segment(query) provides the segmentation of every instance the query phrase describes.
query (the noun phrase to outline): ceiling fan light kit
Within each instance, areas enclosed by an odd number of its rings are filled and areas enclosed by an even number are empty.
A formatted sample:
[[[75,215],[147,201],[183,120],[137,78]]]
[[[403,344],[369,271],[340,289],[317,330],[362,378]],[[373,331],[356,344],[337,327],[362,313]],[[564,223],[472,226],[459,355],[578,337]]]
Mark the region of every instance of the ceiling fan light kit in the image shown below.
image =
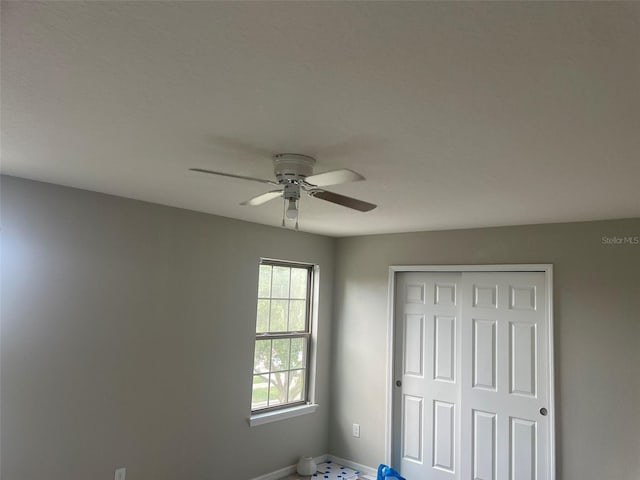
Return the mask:
[[[325,186],[364,180],[363,176],[358,173],[348,169],[339,169],[313,175],[313,168],[316,161],[313,157],[301,154],[285,153],[279,153],[272,157],[274,169],[275,181],[243,176],[199,168],[190,168],[191,171],[257,182],[280,187],[242,202],[240,205],[257,206],[279,197],[284,199],[282,226],[285,227],[285,217],[292,220],[296,220],[295,228],[298,228],[300,190],[304,191],[311,197],[323,200],[362,212],[366,212],[377,208],[374,204],[319,188]]]
[[[296,203],[297,202],[293,199],[289,199],[288,201],[289,203],[286,212],[286,217],[290,219],[294,219],[297,218],[298,214]]]

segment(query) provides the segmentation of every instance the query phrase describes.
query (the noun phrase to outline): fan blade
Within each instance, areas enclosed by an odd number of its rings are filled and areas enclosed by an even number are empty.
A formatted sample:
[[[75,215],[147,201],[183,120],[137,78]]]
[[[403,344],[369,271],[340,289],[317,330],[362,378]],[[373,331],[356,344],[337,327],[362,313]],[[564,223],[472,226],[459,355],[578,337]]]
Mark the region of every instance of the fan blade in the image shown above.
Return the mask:
[[[306,182],[313,186],[325,186],[338,184],[357,181],[364,180],[364,177],[356,172],[348,169],[338,169],[310,176],[305,179]]]
[[[376,205],[350,197],[342,195],[332,192],[319,189],[315,189],[307,192],[310,196],[317,198],[353,209],[363,212],[367,212],[376,208]]]
[[[198,168],[190,168],[189,170],[194,172],[210,174],[228,177],[256,182],[273,185],[277,186],[279,184],[273,181],[244,176],[236,175],[227,173],[219,172]]]
[[[279,197],[282,195],[282,190],[275,190],[273,191],[267,192],[259,195],[241,203],[241,205],[256,206],[263,204],[269,201]]]

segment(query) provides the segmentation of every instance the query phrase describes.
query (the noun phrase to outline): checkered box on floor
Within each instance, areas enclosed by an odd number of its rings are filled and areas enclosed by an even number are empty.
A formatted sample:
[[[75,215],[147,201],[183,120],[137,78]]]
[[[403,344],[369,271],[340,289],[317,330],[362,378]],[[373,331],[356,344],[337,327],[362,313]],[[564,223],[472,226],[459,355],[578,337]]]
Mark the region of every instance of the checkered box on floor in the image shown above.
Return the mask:
[[[359,472],[357,471],[329,461],[317,465],[317,473],[311,476],[311,480],[356,480]]]

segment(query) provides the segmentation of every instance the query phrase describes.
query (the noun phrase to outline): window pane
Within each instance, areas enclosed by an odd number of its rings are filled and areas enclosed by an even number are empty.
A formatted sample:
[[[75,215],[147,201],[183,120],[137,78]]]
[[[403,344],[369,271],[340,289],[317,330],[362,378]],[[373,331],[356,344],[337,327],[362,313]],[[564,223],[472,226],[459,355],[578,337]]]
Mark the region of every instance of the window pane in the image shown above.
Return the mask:
[[[268,373],[271,361],[271,340],[257,340],[255,345],[254,364],[254,374],[261,373]]]
[[[301,368],[305,367],[306,363],[306,338],[293,338],[291,340],[290,369]]]
[[[271,369],[272,372],[285,370],[289,370],[290,346],[290,339],[279,339],[277,340],[273,340],[272,348]]]
[[[303,393],[305,389],[305,379],[304,370],[296,370],[290,372],[289,388],[288,401],[290,402],[303,401]]]
[[[253,378],[252,403],[252,409],[262,408],[267,406],[267,400],[269,383],[269,379],[268,375],[255,375]]]
[[[306,297],[308,285],[308,270],[301,268],[291,268],[291,287],[290,298],[305,299]]]
[[[306,329],[305,321],[306,307],[306,300],[291,300],[289,308],[289,331],[305,331]]]
[[[311,269],[294,264],[271,264],[267,261],[259,267],[257,308],[256,315],[256,337],[253,372],[252,399],[252,412],[272,408],[277,409],[287,407],[290,403],[306,402],[307,382],[309,377],[308,366],[310,321],[308,317],[309,312]],[[288,338],[276,338],[282,336]]]
[[[280,373],[272,373],[270,376],[269,401],[269,406],[272,406],[284,403],[286,403],[287,399],[288,381],[288,372],[282,372]]]
[[[258,298],[266,298],[270,297],[271,283],[271,278],[272,266],[268,265],[260,265],[259,271],[259,275]]]
[[[289,291],[290,267],[284,267],[274,266],[273,268],[271,297],[276,298],[289,298]]]
[[[256,332],[258,333],[267,332],[269,329],[269,320],[270,300],[258,300],[257,305],[257,313]]]
[[[270,326],[269,329],[270,332],[281,332],[287,330],[288,308],[288,300],[272,300],[271,303]]]

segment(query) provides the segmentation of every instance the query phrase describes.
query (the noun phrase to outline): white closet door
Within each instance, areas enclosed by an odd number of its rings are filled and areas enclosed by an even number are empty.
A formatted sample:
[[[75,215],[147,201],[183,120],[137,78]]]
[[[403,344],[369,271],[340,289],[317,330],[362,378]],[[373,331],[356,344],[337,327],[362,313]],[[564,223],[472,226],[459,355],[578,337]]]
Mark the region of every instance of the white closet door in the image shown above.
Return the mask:
[[[549,428],[547,379],[548,363],[544,272],[499,273],[464,273],[462,279],[462,319],[461,330],[462,342],[461,423],[461,471],[463,479],[484,480],[528,480],[547,479]]]
[[[394,348],[393,445],[392,462],[408,480],[548,480],[550,435],[548,378],[549,363],[545,274],[541,272],[442,273],[426,272],[403,272],[396,276]]]
[[[394,397],[396,406],[394,424],[399,428],[395,456],[403,475],[408,479],[454,480],[459,478],[459,381],[459,288],[460,274],[424,273],[399,274],[396,291],[395,356],[395,371],[396,391]]]

